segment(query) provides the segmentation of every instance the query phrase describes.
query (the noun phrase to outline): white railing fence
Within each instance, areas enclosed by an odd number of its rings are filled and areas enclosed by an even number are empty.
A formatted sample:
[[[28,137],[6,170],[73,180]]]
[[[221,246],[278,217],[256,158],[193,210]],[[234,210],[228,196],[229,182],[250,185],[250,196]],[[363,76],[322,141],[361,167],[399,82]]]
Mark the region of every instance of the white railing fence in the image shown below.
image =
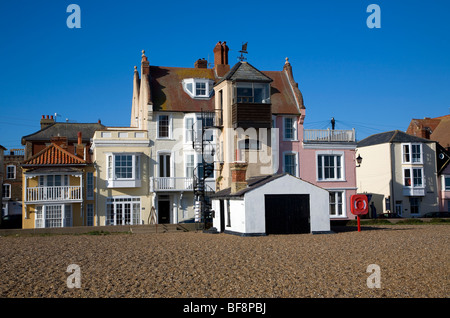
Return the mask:
[[[82,199],[82,192],[80,186],[45,186],[41,187],[31,187],[26,189],[26,202],[43,201],[60,201],[64,200],[69,201],[76,201]]]

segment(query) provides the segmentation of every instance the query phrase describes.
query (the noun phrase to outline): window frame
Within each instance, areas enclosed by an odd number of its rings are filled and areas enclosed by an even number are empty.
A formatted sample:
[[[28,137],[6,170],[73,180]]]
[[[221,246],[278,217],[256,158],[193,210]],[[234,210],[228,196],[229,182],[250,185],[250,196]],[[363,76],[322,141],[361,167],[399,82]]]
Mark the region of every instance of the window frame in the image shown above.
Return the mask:
[[[106,166],[107,176],[107,187],[140,187],[141,183],[141,157],[144,153],[136,152],[123,152],[119,153],[115,152],[113,153],[106,153],[106,160],[107,168]],[[116,156],[131,156],[131,174],[132,172],[131,178],[118,178],[116,174]]]
[[[157,130],[156,128],[157,135],[157,139],[172,139],[172,115],[170,114],[158,114],[157,117]],[[167,116],[167,136],[161,136],[160,130],[161,128],[161,122],[160,118],[164,116]]]
[[[330,218],[343,218],[347,217],[346,213],[345,196],[346,198],[345,192],[346,194],[345,190],[328,190],[329,192],[330,197],[329,206],[329,214]],[[338,213],[336,209],[335,208],[336,214],[334,215],[331,214],[331,210],[332,204],[339,207],[340,205],[340,214]],[[331,196],[334,196],[334,203],[332,203],[331,198]],[[338,202],[338,194],[340,194],[340,198],[341,202]]]
[[[344,152],[338,152],[332,151],[334,152],[316,152],[316,180],[321,182],[336,181],[341,181],[341,182],[346,180],[345,175],[345,156]],[[333,166],[326,166],[325,165],[325,156],[333,157]],[[334,176],[333,178],[327,177],[325,176],[327,167],[328,169],[332,168]],[[340,158],[340,165],[338,166],[337,158]],[[319,159],[320,161],[321,164],[319,164]]]
[[[298,139],[298,125],[297,118],[293,116],[283,116],[283,141],[297,141]],[[286,125],[286,120],[289,120],[287,119],[292,120],[292,125],[289,125],[292,130],[292,137],[287,137],[286,131],[288,127],[287,123]]]
[[[443,175],[442,178],[442,187],[443,191],[450,191],[450,175]],[[448,181],[448,186],[447,183],[447,179]]]
[[[402,171],[403,173],[403,187],[413,189],[424,189],[425,187],[425,179],[423,171],[423,167],[416,167],[413,166],[409,167],[403,167]],[[417,178],[414,173],[414,171],[420,171],[420,181],[421,179],[420,185],[415,183]],[[409,172],[409,176],[405,175],[407,170]],[[409,184],[407,184],[407,178],[409,178]]]
[[[410,197],[409,200],[410,210],[410,214],[413,215],[420,215],[420,211],[421,199],[418,197]],[[415,212],[413,212],[413,205],[416,209],[417,207],[417,211]],[[413,203],[417,202],[417,205],[413,204]]]
[[[11,184],[4,183],[2,186],[2,198],[5,199],[11,199]],[[5,195],[5,191],[8,195],[8,196]],[[6,192],[5,189],[8,189]]]
[[[284,173],[287,173],[293,176],[298,177],[299,175],[299,167],[298,156],[298,152],[292,151],[286,151],[284,152],[283,153],[283,157],[282,168]],[[290,174],[290,173],[286,171],[286,157],[289,156],[293,156],[294,158],[294,166],[295,174]]]
[[[182,84],[183,89],[191,98],[196,99],[210,99],[212,96],[214,92],[213,85],[214,87],[214,81],[210,79],[202,78],[186,78],[188,79],[183,79]],[[197,94],[197,84],[205,85],[203,86],[205,87],[200,90],[204,90],[204,94]]]
[[[402,163],[405,164],[423,164],[423,144],[421,143],[402,143],[401,145],[402,159]],[[413,151],[417,146],[419,150],[419,160],[414,160],[415,155],[417,158],[417,152]]]
[[[6,168],[6,179],[7,179],[11,180],[16,179],[16,174],[17,170],[16,165],[7,165]],[[9,168],[13,168],[12,177],[10,177],[10,173]]]
[[[86,196],[87,200],[93,200],[94,198],[94,173],[92,172],[87,172],[86,175]]]
[[[71,204],[51,204],[49,205],[36,205],[35,210],[36,215],[35,220],[35,228],[50,228],[69,227],[73,227],[73,210]],[[53,217],[51,219],[48,214],[53,213],[51,212],[60,214],[58,218]],[[60,222],[58,226],[47,226],[53,224],[58,224],[54,222]]]

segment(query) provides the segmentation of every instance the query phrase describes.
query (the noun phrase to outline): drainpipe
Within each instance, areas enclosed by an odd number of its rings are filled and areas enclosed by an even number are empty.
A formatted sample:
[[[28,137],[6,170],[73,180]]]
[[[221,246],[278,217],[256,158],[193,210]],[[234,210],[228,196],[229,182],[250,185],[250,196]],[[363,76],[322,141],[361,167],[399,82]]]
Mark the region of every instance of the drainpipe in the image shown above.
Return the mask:
[[[390,190],[391,193],[390,198],[390,208],[392,214],[393,212],[393,207],[395,208],[394,190],[395,174],[395,154],[394,147],[395,149],[395,144],[391,142],[390,145],[390,153],[391,151],[390,160],[391,179]]]
[[[99,167],[97,163],[94,163],[96,171],[96,176],[95,180],[96,184],[95,204],[95,207],[94,212],[95,210],[94,216],[96,220],[97,226],[99,226],[98,208],[98,201],[99,189],[98,185],[99,173]]]

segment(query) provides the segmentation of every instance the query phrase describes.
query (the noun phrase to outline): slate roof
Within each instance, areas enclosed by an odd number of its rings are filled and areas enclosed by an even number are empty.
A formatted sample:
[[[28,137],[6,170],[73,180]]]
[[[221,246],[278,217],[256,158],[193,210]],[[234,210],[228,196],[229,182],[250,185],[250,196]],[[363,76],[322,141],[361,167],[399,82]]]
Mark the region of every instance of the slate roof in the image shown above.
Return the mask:
[[[33,156],[23,162],[21,165],[25,167],[30,166],[50,166],[77,165],[85,165],[87,162],[83,159],[76,156],[67,151],[54,143],[53,143],[48,146]]]
[[[395,131],[390,131],[372,135],[362,140],[357,143],[357,147],[363,147],[381,144],[386,143],[393,143],[414,142],[429,143],[434,141],[410,135],[402,131],[398,130],[393,130]]]
[[[263,73],[247,62],[239,61],[241,62],[236,63],[233,67],[217,84],[225,80],[240,81],[263,82],[268,82],[266,83],[272,82],[272,79]]]
[[[222,190],[210,195],[211,200],[212,199],[227,198],[234,197],[236,198],[245,196],[244,194],[261,186],[281,177],[288,174],[284,173],[282,174],[268,175],[251,177],[252,178],[247,179],[247,187],[231,195],[231,187]]]
[[[52,137],[60,136],[63,137],[67,137],[68,142],[76,142],[78,139],[78,132],[82,131],[82,141],[88,143],[89,143],[91,138],[93,137],[96,130],[103,130],[107,127],[99,123],[67,123],[59,122],[51,125],[32,134],[22,137],[22,144],[24,145],[26,141],[50,141]]]
[[[221,79],[215,76],[214,69],[202,68],[188,68],[174,67],[150,66],[150,86],[152,103],[154,111],[190,112],[214,111],[214,96],[209,99],[193,99],[182,89],[182,80],[189,78],[201,78],[210,79],[216,81],[216,86]],[[297,87],[293,88],[299,93],[299,104],[298,106],[293,93],[293,89],[285,71],[260,71],[249,64],[245,62],[238,62],[223,78],[238,79],[242,79],[244,73],[250,76],[245,79],[253,78],[256,81],[261,81],[270,82],[271,86],[271,92],[272,114],[294,114],[298,115],[300,112],[299,108],[304,108],[303,99]]]
[[[153,105],[153,109],[156,111],[170,111],[193,112],[199,112],[203,109],[205,111],[214,111],[214,99],[193,99],[183,90],[182,83],[182,79],[193,78],[198,78],[216,80],[213,69],[199,68],[164,67],[161,66],[150,66],[150,87]]]

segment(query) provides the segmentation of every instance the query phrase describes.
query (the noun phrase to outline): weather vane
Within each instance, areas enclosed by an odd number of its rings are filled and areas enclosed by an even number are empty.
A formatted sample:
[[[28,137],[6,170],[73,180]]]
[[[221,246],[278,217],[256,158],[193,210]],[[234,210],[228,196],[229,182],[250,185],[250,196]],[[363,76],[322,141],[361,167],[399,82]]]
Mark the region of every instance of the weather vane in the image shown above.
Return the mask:
[[[241,51],[238,52],[242,54],[237,58],[241,61],[242,61],[246,60],[246,56],[245,58],[244,54],[248,54],[247,49],[247,43],[249,42],[246,42],[242,44],[242,48]]]

